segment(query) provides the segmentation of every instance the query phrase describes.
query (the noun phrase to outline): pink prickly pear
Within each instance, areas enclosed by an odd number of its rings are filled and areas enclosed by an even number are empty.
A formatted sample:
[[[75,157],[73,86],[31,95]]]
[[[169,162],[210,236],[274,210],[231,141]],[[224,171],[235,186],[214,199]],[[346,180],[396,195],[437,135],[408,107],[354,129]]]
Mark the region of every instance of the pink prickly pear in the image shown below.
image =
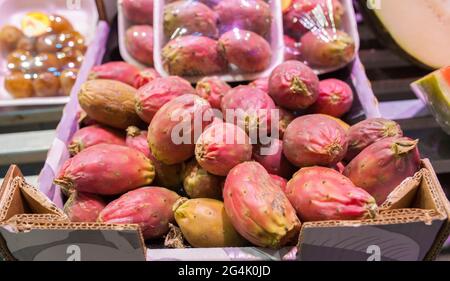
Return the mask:
[[[300,229],[300,222],[295,213],[294,209],[281,189],[272,179],[263,166],[255,162],[245,162],[232,169],[227,177],[225,184],[223,193],[226,212],[235,228],[242,236],[257,246],[273,248],[279,248],[295,239]]]
[[[276,103],[281,106],[291,110],[298,110],[305,109],[315,103],[318,97],[319,79],[312,69],[299,61],[288,61],[281,64],[274,69],[270,77],[269,84],[269,93]]]
[[[316,113],[325,114],[338,118],[339,118],[348,112],[351,108],[353,104],[353,92],[349,85],[343,81],[336,79],[328,79],[320,81],[319,86],[319,94],[318,99],[315,104],[311,107],[312,112]]]
[[[94,66],[91,70],[89,76],[89,80],[101,79],[105,79],[119,81],[127,84],[131,86],[135,86],[135,79],[139,74],[139,69],[133,65],[120,61],[115,62],[109,62],[98,66]]]
[[[253,158],[265,168],[270,174],[274,174],[286,178],[290,178],[295,171],[294,167],[285,157],[283,153],[283,142],[278,139],[271,138],[269,145],[258,145],[254,147],[253,152]]]
[[[212,126],[205,130],[198,140],[196,145],[195,152],[196,158],[199,164],[207,171],[215,175],[222,176],[226,176],[231,169],[240,163],[251,160],[252,148],[251,141],[245,132],[235,125],[228,123],[219,123],[219,124]]]
[[[221,107],[221,102],[223,97],[231,88],[227,83],[216,76],[210,77],[205,77],[198,82],[196,88],[196,94],[203,98],[209,102],[213,108],[220,109]]]
[[[149,127],[148,141],[153,155],[157,159],[165,164],[169,165],[181,163],[191,158],[195,153],[195,144],[198,138],[205,128],[213,122],[214,113],[211,107],[207,101],[195,95],[183,95],[172,100],[161,107],[154,117]]]
[[[359,153],[372,144],[380,140],[391,137],[403,137],[403,132],[399,124],[394,121],[388,120],[381,118],[373,118],[371,119],[367,119],[358,123],[350,128],[348,132],[348,150],[345,159],[349,161],[356,157]]]
[[[148,158],[140,152],[134,149],[124,146],[109,144],[99,144],[88,148],[79,153],[74,157],[70,159],[63,165],[62,169],[54,181],[54,183],[67,190],[72,190],[103,195],[115,195],[123,193],[136,188],[150,184],[153,180],[155,176],[154,166]]]
[[[147,131],[142,131],[136,127],[132,126],[127,129],[127,137],[126,142],[128,146],[137,150],[141,152],[149,158],[154,165],[156,174],[154,183],[160,186],[172,189],[178,188],[181,184],[180,174],[181,174],[182,168],[181,164],[167,165],[157,160],[151,153],[148,143],[147,139],[148,133]]]
[[[153,27],[150,25],[136,25],[130,27],[125,34],[125,42],[126,48],[130,55],[141,63],[152,67],[154,63],[153,58]]]
[[[305,115],[294,120],[287,128],[283,140],[283,150],[286,157],[291,163],[299,167],[313,166],[317,165],[326,166],[331,166],[336,164],[344,158],[347,150],[347,137],[346,132],[342,126],[336,121],[324,115]]]
[[[404,137],[393,137],[381,140],[371,145],[365,149],[349,163],[345,169],[344,174],[356,185],[364,189],[372,195],[376,200],[378,204],[382,204],[390,193],[403,181],[408,177],[412,177],[420,168],[420,155],[417,146],[419,141]]]
[[[147,84],[151,82],[157,78],[160,78],[160,74],[154,69],[152,68],[148,68],[143,70],[135,77],[135,80],[133,86],[137,89],[138,89]]]
[[[374,218],[377,212],[377,205],[374,198],[364,190],[355,186],[349,179],[336,171],[332,169],[323,167],[311,167],[307,168],[303,168],[295,174],[293,178],[288,183],[286,189],[287,196],[297,212],[302,221],[350,220],[355,220],[365,218]]]
[[[284,178],[277,175],[275,175],[271,174],[270,176],[275,183],[281,188],[283,192],[286,192],[286,188],[288,181]]]
[[[101,143],[110,144],[125,145],[125,139],[123,135],[119,132],[115,130],[97,125],[93,125],[91,126],[85,127],[77,131],[73,136],[71,141],[68,146],[69,151],[72,156],[77,154],[83,150],[87,148]]]
[[[149,123],[150,123],[158,110],[165,104],[177,97],[187,94],[195,94],[195,91],[189,82],[182,78],[177,76],[171,76],[169,77],[157,78],[139,89],[136,95],[136,111],[140,118]]]
[[[267,78],[260,78],[253,81],[248,85],[259,89],[268,94],[269,92],[269,77],[265,77]]]
[[[75,191],[70,196],[70,197],[64,206],[64,212],[68,215],[70,222],[96,222],[99,214],[107,205],[105,201],[99,196],[92,194],[79,192]]]
[[[172,206],[180,197],[174,192],[164,188],[158,187],[143,187],[138,189],[128,192],[106,206],[106,207],[100,214],[98,218],[98,222],[120,224],[138,224],[141,228],[144,238],[149,239],[159,238],[168,232],[170,223],[174,221],[174,214],[172,210]]]

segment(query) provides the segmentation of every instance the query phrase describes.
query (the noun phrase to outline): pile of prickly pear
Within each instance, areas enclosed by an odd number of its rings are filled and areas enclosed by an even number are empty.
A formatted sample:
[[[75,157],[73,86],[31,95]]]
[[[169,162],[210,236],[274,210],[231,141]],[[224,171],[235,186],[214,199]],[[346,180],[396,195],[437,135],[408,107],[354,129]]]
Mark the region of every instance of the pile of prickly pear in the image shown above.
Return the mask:
[[[195,86],[179,76],[159,77],[153,69],[139,71],[125,63],[115,62],[93,68],[89,81],[82,85],[78,98],[84,121],[68,145],[72,157],[64,163],[54,181],[68,198],[64,209],[72,221],[139,225],[145,239],[161,242],[175,224],[184,239],[175,245],[183,245],[184,241],[193,247],[239,247],[251,245],[276,249],[284,246],[295,245],[303,222],[339,220],[363,220],[378,217],[378,208],[401,182],[417,173],[421,164],[417,141],[404,136],[401,128],[396,122],[379,118],[365,120],[352,126],[339,119],[347,114],[353,103],[353,90],[346,82],[336,79],[321,80],[310,67],[299,61],[287,61],[276,67],[269,77],[261,78],[246,85],[231,86],[216,76],[205,77]]]

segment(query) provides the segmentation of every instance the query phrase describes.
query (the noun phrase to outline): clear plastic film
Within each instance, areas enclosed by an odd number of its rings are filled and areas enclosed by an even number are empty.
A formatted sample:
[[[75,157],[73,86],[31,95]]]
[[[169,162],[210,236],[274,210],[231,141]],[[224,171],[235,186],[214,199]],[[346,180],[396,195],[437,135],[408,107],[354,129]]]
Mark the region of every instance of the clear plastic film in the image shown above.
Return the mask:
[[[159,1],[155,8],[155,27],[158,22],[158,28],[155,32],[155,66],[159,71],[169,75],[178,75],[194,82],[204,76],[218,75],[224,81],[236,81],[251,80],[268,73],[282,61],[283,51],[282,36],[281,2],[276,0],[167,0]]]
[[[30,12],[23,16],[18,26],[9,24],[0,27],[0,47],[3,62],[1,72],[4,77],[4,89],[14,98],[67,96],[76,80],[78,71],[82,63],[87,48],[84,36],[75,30],[71,22],[62,16],[49,14],[41,12]]]
[[[350,12],[346,9],[353,9],[351,2],[344,0],[283,0],[283,19],[285,38],[285,60],[295,59],[302,61],[311,67],[318,73],[323,73],[332,71],[344,67],[354,59],[357,49],[355,39],[352,35],[345,30],[344,17]]]

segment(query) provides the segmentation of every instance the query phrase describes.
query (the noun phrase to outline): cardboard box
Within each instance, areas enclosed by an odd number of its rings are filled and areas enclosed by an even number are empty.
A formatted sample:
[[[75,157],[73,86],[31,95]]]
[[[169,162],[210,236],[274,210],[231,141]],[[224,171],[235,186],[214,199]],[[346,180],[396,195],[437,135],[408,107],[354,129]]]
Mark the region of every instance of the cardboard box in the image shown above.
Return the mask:
[[[223,248],[203,249],[195,248],[173,249],[163,249],[161,245],[144,245],[141,233],[137,225],[120,225],[89,223],[69,223],[67,218],[58,208],[36,189],[26,184],[17,167],[11,167],[0,190],[0,253],[8,260],[130,260],[208,260],[263,260],[340,261],[344,260],[361,261],[408,261],[435,260],[450,232],[450,205],[438,181],[430,162],[426,159],[422,161],[422,169],[413,177],[407,179],[391,193],[388,199],[381,207],[380,215],[375,219],[355,221],[332,221],[304,223],[300,233],[298,245],[277,250],[273,250],[254,247],[240,248]]]
[[[70,223],[66,215],[53,203],[37,189],[26,183],[19,169],[15,166],[11,166],[0,189],[0,255],[7,260],[22,260],[26,261],[51,260],[112,260],[141,261],[145,260],[146,250],[141,231],[137,225],[117,225],[94,223]]]

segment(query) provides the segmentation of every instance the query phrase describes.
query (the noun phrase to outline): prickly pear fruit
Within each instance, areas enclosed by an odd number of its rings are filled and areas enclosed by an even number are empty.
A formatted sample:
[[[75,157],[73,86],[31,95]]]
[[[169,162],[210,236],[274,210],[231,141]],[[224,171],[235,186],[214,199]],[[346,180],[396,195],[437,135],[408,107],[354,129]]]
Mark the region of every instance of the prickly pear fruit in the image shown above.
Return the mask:
[[[350,220],[356,220],[364,218],[374,218],[377,212],[377,205],[374,198],[364,190],[355,186],[349,179],[336,171],[332,169],[321,167],[309,167],[300,169],[288,183],[286,189],[287,196],[294,207],[302,221]]]
[[[149,127],[148,141],[153,155],[160,161],[168,165],[182,163],[195,155],[195,144],[198,138],[206,127],[213,122],[214,117],[214,113],[208,102],[196,95],[183,95],[172,100],[165,104],[155,115]]]
[[[110,144],[125,145],[125,139],[123,135],[119,132],[109,128],[103,127],[99,125],[93,125],[86,127],[82,128],[76,132],[73,136],[71,141],[68,146],[69,152],[73,156],[85,149],[92,146],[102,143]]]
[[[166,46],[162,50],[162,60],[165,70],[172,75],[187,76],[203,76],[210,75],[222,72],[226,70],[228,66],[226,61],[219,51],[218,44],[216,40],[203,36],[186,35],[186,36],[178,37],[168,42]]]
[[[232,169],[227,177],[225,184],[223,193],[226,212],[235,228],[241,235],[249,241],[258,246],[272,248],[279,248],[295,239],[299,232],[301,224],[297,217],[294,209],[281,189],[272,179],[263,166],[255,162],[245,162]]]
[[[345,158],[347,161],[351,161],[354,158],[366,148],[372,144],[380,140],[391,137],[403,137],[403,132],[399,124],[394,121],[389,120],[381,118],[373,118],[371,119],[367,119],[356,124],[351,127],[348,132],[348,150]]]
[[[335,26],[336,28],[340,28],[344,13],[344,9],[339,0],[332,0],[330,10],[329,0],[293,0],[290,6],[284,12],[283,18],[284,20],[284,27],[285,33],[297,39],[298,39],[312,28],[319,22],[326,21],[329,26]],[[309,25],[313,24],[313,26]]]
[[[232,89],[223,97],[221,105],[222,112],[226,122],[235,124],[243,128],[252,138],[258,134],[260,130],[266,132],[271,132],[272,120],[272,116],[276,108],[275,104],[270,96],[257,88],[246,85],[242,85]]]
[[[140,88],[139,89],[136,95],[136,112],[142,119],[148,123],[150,123],[157,111],[165,104],[175,98],[187,94],[195,94],[195,91],[189,82],[180,77],[174,76],[158,78]]]
[[[226,176],[231,169],[242,162],[249,161],[252,155],[252,148],[251,141],[245,132],[235,125],[228,123],[222,123],[210,127],[204,131],[198,140],[195,149],[196,158],[201,167],[210,173],[220,176]]]
[[[404,137],[393,137],[380,140],[366,148],[347,165],[344,171],[344,175],[348,177],[354,184],[364,189],[374,197],[380,206],[391,192],[404,180],[408,177],[412,177],[420,168],[420,156],[418,148],[418,140],[414,140]]]
[[[139,74],[139,70],[136,66],[120,61],[116,61],[112,62],[109,62],[101,65],[95,66],[91,69],[88,80],[103,79],[114,80],[122,82],[131,86],[134,86],[136,76],[140,75]]]
[[[174,216],[172,207],[176,201],[180,198],[178,194],[165,188],[157,187],[143,187],[138,189],[128,192],[106,206],[106,207],[100,214],[98,218],[98,222],[120,224],[138,224],[141,228],[144,238],[149,239],[159,238],[169,231],[169,223],[174,222]]]
[[[241,72],[250,73],[259,72],[268,68],[270,64],[272,56],[272,51],[268,42],[261,36],[253,32],[246,30],[238,30],[234,29],[227,32],[222,35],[219,40],[219,48],[228,62],[235,65]]]
[[[205,77],[198,82],[196,88],[196,94],[203,98],[209,102],[213,108],[220,109],[221,107],[221,102],[223,97],[231,88],[227,83],[216,76],[210,77]]]
[[[266,36],[270,31],[272,20],[270,6],[265,2],[261,0],[229,0],[225,1],[221,1],[214,7],[214,11],[218,14],[219,20],[219,29],[221,34],[234,29],[243,29],[252,31],[262,36]]]
[[[130,21],[137,24],[153,24],[153,9],[154,7],[153,0],[123,0],[122,5],[123,11],[126,18]]]
[[[283,153],[283,143],[280,139],[271,138],[269,143],[266,145],[261,144],[254,146],[253,153],[253,159],[262,165],[270,174],[274,174],[285,178],[289,178],[294,174],[295,170],[294,166],[286,159]]]
[[[196,160],[193,160],[188,163],[184,167],[182,175],[183,181],[183,186],[186,193],[190,198],[201,198],[222,199],[222,193],[221,182],[222,178],[209,173],[198,164]]]
[[[236,231],[233,226],[225,211],[223,202],[217,200],[204,198],[190,200],[183,198],[178,200],[173,207],[175,219],[181,230],[185,239],[194,247],[204,248],[217,247],[238,247],[245,246],[247,243]]]
[[[324,29],[319,35],[310,31],[301,38],[301,52],[302,58],[308,62],[308,64],[314,67],[336,67],[343,66],[352,61],[355,55],[355,41],[346,33],[344,31],[332,29]]]
[[[66,162],[54,181],[54,183],[67,190],[72,190],[103,195],[117,195],[142,186],[150,184],[153,180],[155,176],[154,167],[150,160],[137,150],[124,146],[109,144],[98,144],[82,151]]]
[[[319,79],[312,69],[299,61],[287,61],[275,68],[270,77],[269,84],[269,93],[276,103],[280,106],[293,110],[298,110],[307,108],[316,102],[318,97]]]
[[[286,192],[286,188],[288,181],[284,178],[277,175],[275,175],[271,174],[270,176],[274,182],[275,183],[280,187],[283,192]]]
[[[182,169],[182,165],[178,164],[171,165],[167,165],[157,160],[151,153],[148,143],[147,139],[148,133],[147,131],[142,131],[136,127],[132,126],[127,129],[127,135],[126,142],[127,146],[135,149],[141,152],[150,159],[154,166],[156,175],[155,177],[154,184],[171,189],[176,189],[181,185],[182,181],[180,177]]]
[[[350,125],[345,122],[342,120],[338,118],[325,114],[317,114],[331,119],[339,123],[339,124],[348,134],[349,128],[350,130]]]
[[[147,84],[160,77],[160,74],[153,68],[148,68],[143,70],[135,77],[134,84],[133,86],[137,89]]]
[[[130,27],[126,32],[125,37],[125,42],[126,48],[130,55],[137,60],[142,63],[149,66],[153,66],[154,63],[153,58],[153,29],[151,25],[138,25]]]
[[[283,152],[287,159],[293,164],[299,167],[316,166],[314,165],[327,166],[331,166],[336,164],[342,160],[346,153],[348,144],[346,132],[339,123],[325,116],[316,114],[314,115],[305,115],[294,120],[287,128],[283,140]]]
[[[320,81],[319,86],[319,95],[317,100],[311,108],[312,112],[316,113],[325,114],[338,118],[342,116],[348,112],[351,108],[353,103],[353,92],[349,85],[343,81],[336,79],[328,79]]]
[[[188,1],[176,1],[165,6],[164,8],[163,21],[164,33],[166,37],[172,39],[179,36],[194,34],[206,36],[212,38],[218,38],[217,18],[217,14],[204,4],[200,2]]]
[[[70,196],[68,200],[64,206],[64,211],[68,217],[71,222],[96,222],[100,212],[107,206],[106,202],[99,196],[93,194],[78,192],[74,191]]]
[[[81,107],[87,114],[91,118],[101,123],[115,128],[124,130],[130,126],[138,126],[143,123],[135,111],[135,101],[136,89],[128,85],[118,81],[110,80],[91,80],[84,83],[81,87],[78,97],[79,103]]]
[[[294,60],[301,60],[300,44],[297,42],[294,39],[287,35],[284,35],[285,50],[284,55],[284,59],[285,61]]]
[[[259,89],[268,94],[269,92],[269,77],[265,77],[267,78],[260,78],[253,81],[248,85]]]

